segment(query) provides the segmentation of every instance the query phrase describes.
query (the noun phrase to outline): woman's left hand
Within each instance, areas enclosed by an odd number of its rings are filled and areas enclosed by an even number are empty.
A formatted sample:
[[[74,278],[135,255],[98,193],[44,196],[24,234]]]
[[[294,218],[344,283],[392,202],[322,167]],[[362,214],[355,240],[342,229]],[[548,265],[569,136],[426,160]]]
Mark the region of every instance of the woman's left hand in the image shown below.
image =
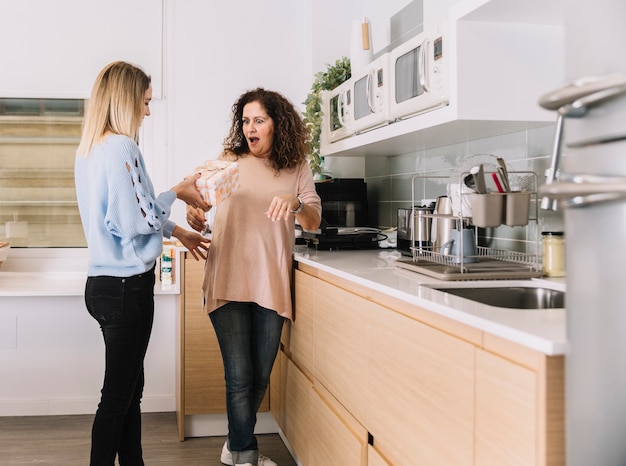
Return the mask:
[[[274,222],[282,219],[286,220],[292,215],[290,210],[295,210],[299,204],[296,196],[292,194],[284,194],[282,195],[274,196],[267,211],[265,213],[268,218]],[[294,209],[294,203],[296,207]]]

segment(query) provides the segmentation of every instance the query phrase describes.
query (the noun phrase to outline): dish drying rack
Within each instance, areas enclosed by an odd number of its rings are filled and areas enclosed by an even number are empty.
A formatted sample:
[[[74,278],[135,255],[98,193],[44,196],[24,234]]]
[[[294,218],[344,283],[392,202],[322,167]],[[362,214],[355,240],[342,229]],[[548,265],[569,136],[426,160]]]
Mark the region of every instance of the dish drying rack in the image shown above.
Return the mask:
[[[435,250],[432,246],[411,246],[412,258],[400,259],[395,263],[398,267],[425,274],[443,280],[509,279],[520,279],[540,277],[542,273],[539,252],[538,210],[537,193],[537,175],[531,171],[509,171],[510,175],[517,176],[526,181],[523,187],[532,195],[530,200],[532,208],[528,210],[533,213],[528,220],[534,222],[535,234],[535,253],[521,252],[480,246],[476,245],[476,254],[471,256],[446,254]],[[478,227],[472,225],[472,216],[463,214],[467,211],[466,196],[471,193],[463,191],[463,180],[470,172],[463,172],[459,174],[457,212],[452,214],[419,213],[425,217],[440,218],[452,218],[457,220],[457,226],[470,225],[474,227],[475,241],[478,242]],[[415,180],[422,179],[450,178],[442,176],[425,176],[417,175],[412,178],[412,218],[416,217]],[[415,245],[414,229],[412,228],[411,244]],[[461,251],[463,250],[461,238]]]

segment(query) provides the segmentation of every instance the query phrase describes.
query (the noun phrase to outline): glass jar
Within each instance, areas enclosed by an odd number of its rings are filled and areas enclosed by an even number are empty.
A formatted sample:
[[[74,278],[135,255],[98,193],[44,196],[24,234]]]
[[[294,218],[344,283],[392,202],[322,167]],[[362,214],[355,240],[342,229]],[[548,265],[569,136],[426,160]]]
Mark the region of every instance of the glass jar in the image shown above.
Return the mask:
[[[551,232],[542,232],[543,259],[542,262],[544,275],[548,277],[561,277],[565,276],[565,240],[563,232]]]

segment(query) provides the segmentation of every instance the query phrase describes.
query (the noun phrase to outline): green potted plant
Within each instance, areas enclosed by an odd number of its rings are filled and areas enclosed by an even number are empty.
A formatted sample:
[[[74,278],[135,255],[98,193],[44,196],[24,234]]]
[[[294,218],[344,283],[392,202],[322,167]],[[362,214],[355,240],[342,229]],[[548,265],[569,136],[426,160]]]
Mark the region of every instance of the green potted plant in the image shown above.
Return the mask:
[[[351,74],[350,60],[346,57],[342,57],[336,61],[333,65],[327,65],[326,71],[321,71],[316,74],[311,89],[304,102],[305,106],[304,117],[305,123],[310,126],[311,134],[309,143],[310,149],[310,166],[315,176],[321,174],[322,160],[320,153],[320,138],[321,132],[322,112],[320,103],[321,97],[321,92],[325,90],[332,90],[350,78]]]

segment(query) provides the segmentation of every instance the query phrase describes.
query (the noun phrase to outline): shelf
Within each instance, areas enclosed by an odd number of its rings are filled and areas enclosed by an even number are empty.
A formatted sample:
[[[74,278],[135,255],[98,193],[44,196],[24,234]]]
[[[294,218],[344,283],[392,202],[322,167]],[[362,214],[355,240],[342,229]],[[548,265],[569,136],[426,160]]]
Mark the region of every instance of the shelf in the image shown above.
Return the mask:
[[[527,121],[457,120],[436,122],[441,119],[434,113],[439,112],[443,115],[446,109],[438,109],[428,114],[401,121],[396,122],[381,128],[322,146],[323,156],[384,156],[397,155],[449,145],[474,139],[479,139],[517,132],[535,128],[553,125],[555,121]]]
[[[447,47],[450,76],[450,105],[332,143],[322,138],[321,152],[322,156],[383,156],[398,155],[473,140],[553,125],[555,118],[554,113],[541,108],[536,101],[540,95],[560,85],[564,79],[564,57],[563,0],[532,0],[520,3],[514,0],[466,0],[449,9]]]

